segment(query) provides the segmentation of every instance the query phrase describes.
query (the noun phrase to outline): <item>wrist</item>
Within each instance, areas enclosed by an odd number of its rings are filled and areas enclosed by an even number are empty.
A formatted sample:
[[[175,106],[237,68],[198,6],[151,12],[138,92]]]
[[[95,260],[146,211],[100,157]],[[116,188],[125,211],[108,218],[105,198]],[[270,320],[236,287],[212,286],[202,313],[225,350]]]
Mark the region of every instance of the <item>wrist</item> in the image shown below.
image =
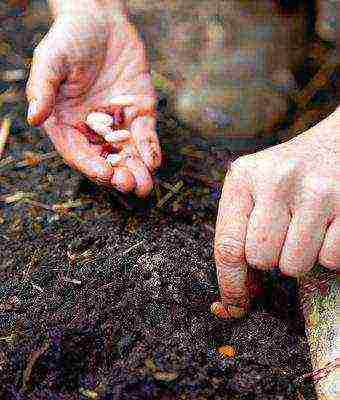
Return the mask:
[[[75,1],[65,0],[48,0],[52,13],[55,18],[62,16],[75,16],[85,14],[90,14],[99,18],[105,18],[113,16],[117,18],[126,14],[125,8],[122,0],[79,0]]]

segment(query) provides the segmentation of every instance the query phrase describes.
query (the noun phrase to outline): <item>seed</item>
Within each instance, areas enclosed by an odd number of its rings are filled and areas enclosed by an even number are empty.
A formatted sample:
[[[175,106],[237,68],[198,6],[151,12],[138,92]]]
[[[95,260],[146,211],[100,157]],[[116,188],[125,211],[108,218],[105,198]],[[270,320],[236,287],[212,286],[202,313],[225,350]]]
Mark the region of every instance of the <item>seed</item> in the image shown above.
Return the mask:
[[[227,345],[226,345],[219,347],[217,350],[217,352],[227,358],[234,358],[236,353],[236,351],[234,347]]]
[[[111,166],[115,166],[119,164],[122,160],[122,157],[120,155],[116,154],[112,154],[108,155],[106,159],[109,164],[111,164]]]
[[[94,112],[101,113],[110,114],[108,115],[112,116],[114,121],[113,124],[115,127],[119,127],[123,125],[125,118],[124,111],[122,107],[120,106],[114,105],[110,105],[108,106],[100,107],[95,109]]]
[[[113,125],[114,121],[113,117],[107,114],[98,112],[93,112],[88,115],[86,121],[89,127],[98,133],[102,133],[103,129],[105,131]]]
[[[131,137],[131,133],[127,130],[115,130],[117,131],[113,131],[106,135],[105,136],[105,140],[108,142],[115,143],[127,140]]]

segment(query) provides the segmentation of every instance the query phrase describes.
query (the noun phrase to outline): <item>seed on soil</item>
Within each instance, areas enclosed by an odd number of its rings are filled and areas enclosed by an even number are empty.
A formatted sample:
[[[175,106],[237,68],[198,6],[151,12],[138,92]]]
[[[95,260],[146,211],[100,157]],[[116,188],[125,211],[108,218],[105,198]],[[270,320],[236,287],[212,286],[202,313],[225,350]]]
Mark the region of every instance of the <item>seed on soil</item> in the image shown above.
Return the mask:
[[[111,154],[106,157],[107,162],[112,166],[117,166],[122,160],[122,156],[121,156],[117,154]]]
[[[219,347],[217,350],[217,352],[225,357],[230,358],[234,358],[236,353],[236,351],[234,347],[227,345],[226,345]]]
[[[111,132],[106,135],[105,136],[105,140],[108,142],[115,143],[128,140],[131,136],[131,133],[127,130],[117,130]]]

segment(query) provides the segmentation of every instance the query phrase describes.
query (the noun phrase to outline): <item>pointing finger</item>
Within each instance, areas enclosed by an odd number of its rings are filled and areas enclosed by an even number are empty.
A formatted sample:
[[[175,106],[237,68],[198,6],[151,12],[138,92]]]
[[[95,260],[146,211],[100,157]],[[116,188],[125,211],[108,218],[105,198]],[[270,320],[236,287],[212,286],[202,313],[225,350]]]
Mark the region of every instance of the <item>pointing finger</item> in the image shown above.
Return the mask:
[[[215,240],[215,256],[218,274],[219,283],[223,304],[228,314],[232,317],[239,317],[245,314],[248,304],[247,279],[247,267],[245,255],[245,244],[248,220],[253,207],[253,201],[247,184],[243,176],[243,172],[238,161],[232,167],[231,173],[227,176],[224,185],[222,196],[219,207]]]

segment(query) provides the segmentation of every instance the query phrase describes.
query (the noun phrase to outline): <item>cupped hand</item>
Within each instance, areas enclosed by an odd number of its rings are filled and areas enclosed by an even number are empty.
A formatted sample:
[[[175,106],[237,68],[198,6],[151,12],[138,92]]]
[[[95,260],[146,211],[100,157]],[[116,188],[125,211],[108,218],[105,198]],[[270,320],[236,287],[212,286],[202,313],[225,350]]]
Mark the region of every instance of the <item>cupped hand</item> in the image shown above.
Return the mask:
[[[252,155],[244,156],[236,160],[226,177],[218,215],[215,240],[215,255],[222,303],[215,303],[211,310],[224,318],[244,316],[248,306],[248,266],[264,269],[279,267],[283,274],[295,277],[299,277],[312,269],[313,265],[317,262],[330,269],[340,269],[340,107],[326,119],[306,132],[287,142]]]
[[[56,18],[53,26],[34,52],[34,56],[27,88],[27,95],[29,102],[28,120],[31,125],[43,125],[47,133],[58,151],[69,165],[83,173],[96,182],[108,186],[112,186],[123,192],[135,191],[138,196],[145,196],[153,189],[152,173],[161,163],[161,152],[155,128],[155,95],[150,76],[144,48],[136,30],[129,22],[127,16],[123,13],[86,11],[83,6],[81,13],[70,15],[64,14]],[[81,121],[85,121],[88,114],[97,109],[115,105],[123,107],[125,118],[123,129],[130,130],[132,139],[128,145],[121,149],[121,154],[125,155],[117,166],[112,167],[102,155],[102,145],[90,143],[79,130],[74,128]]]

